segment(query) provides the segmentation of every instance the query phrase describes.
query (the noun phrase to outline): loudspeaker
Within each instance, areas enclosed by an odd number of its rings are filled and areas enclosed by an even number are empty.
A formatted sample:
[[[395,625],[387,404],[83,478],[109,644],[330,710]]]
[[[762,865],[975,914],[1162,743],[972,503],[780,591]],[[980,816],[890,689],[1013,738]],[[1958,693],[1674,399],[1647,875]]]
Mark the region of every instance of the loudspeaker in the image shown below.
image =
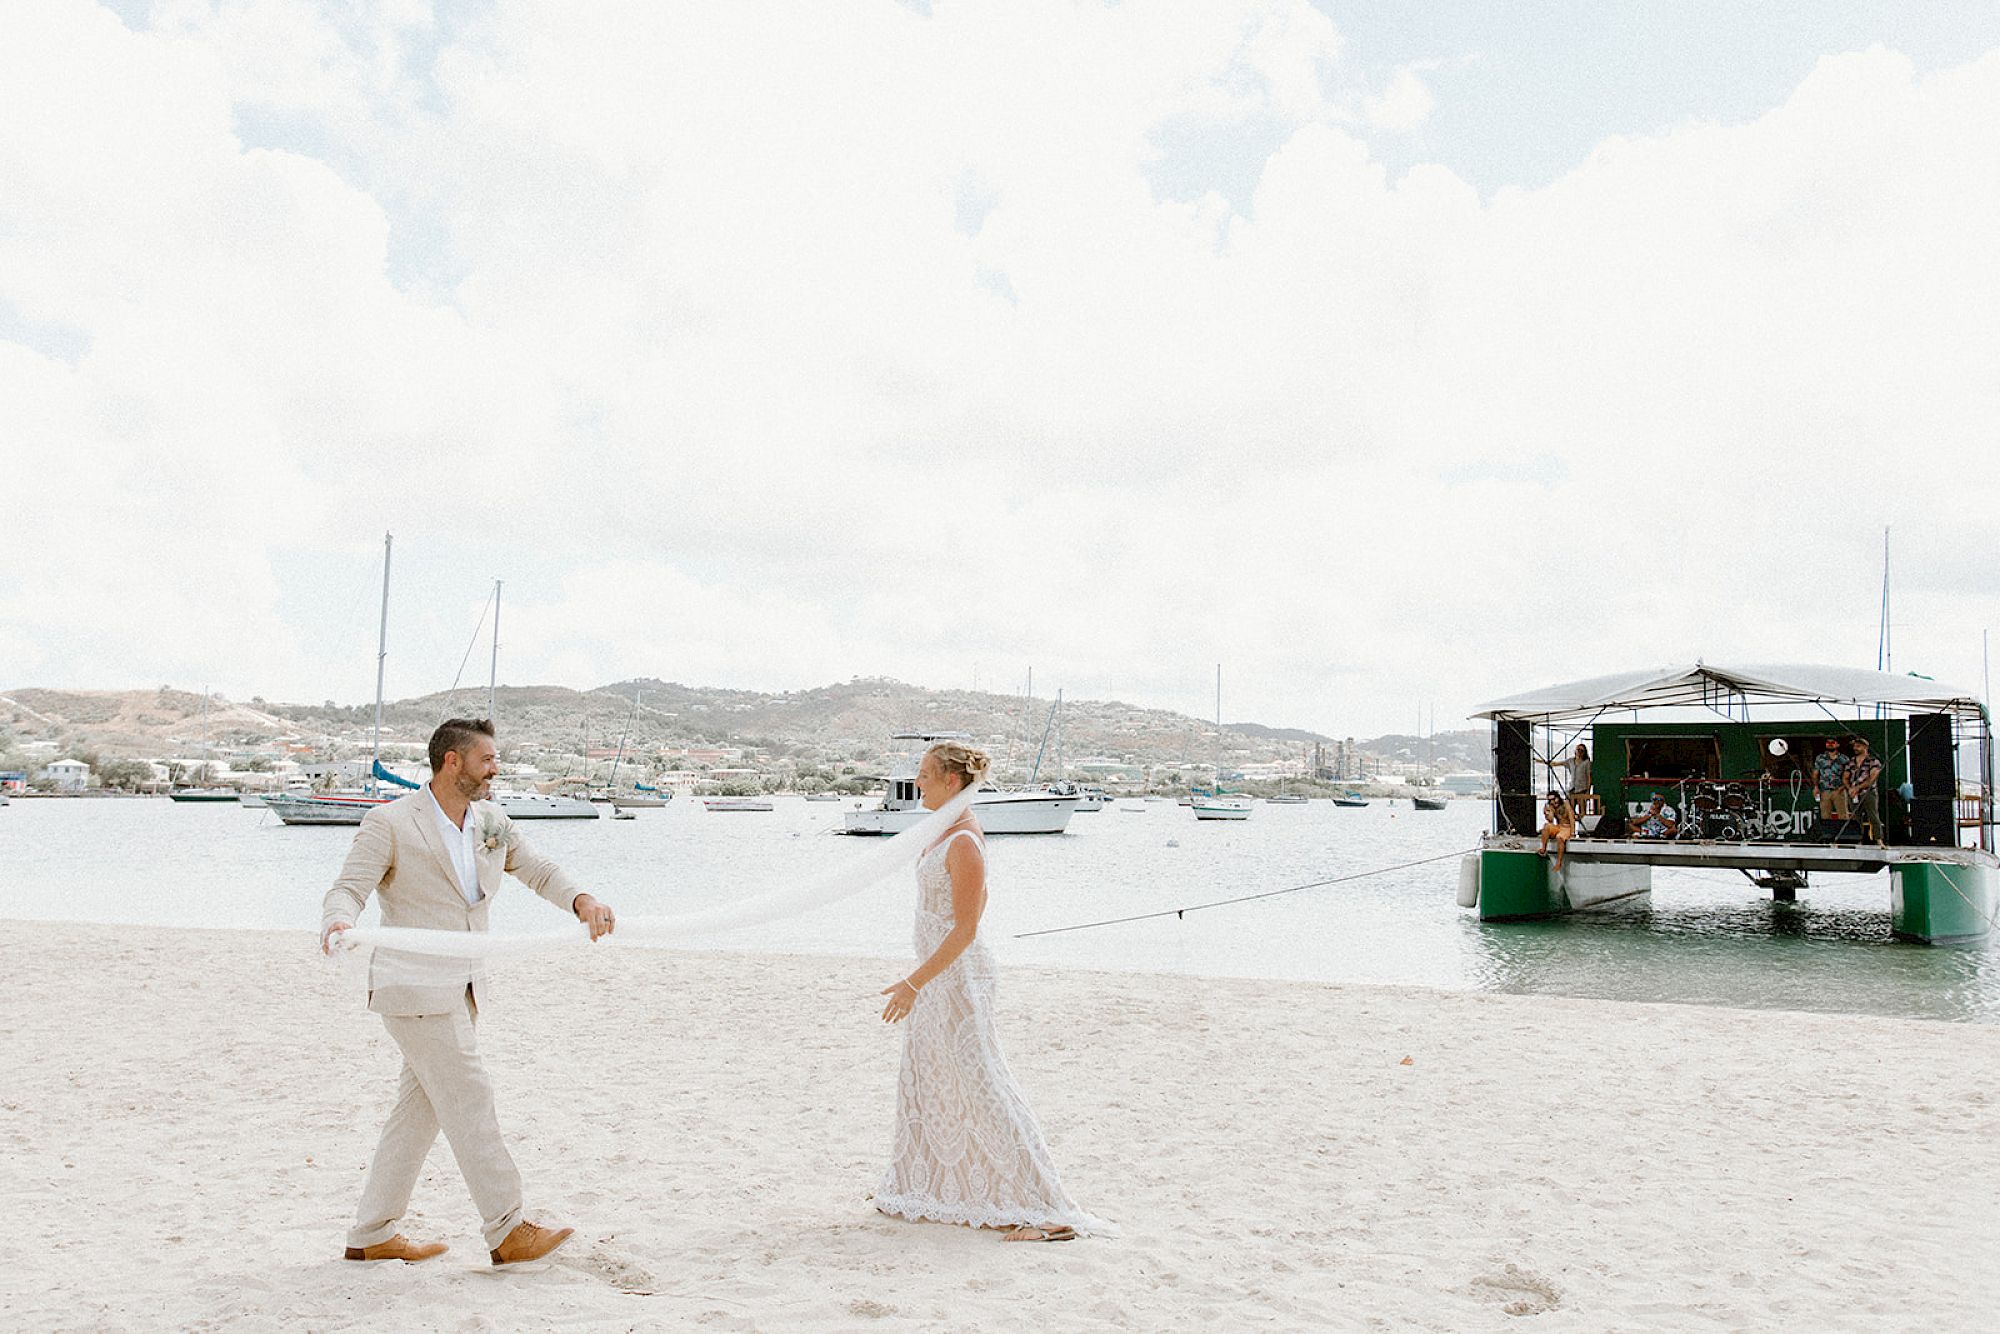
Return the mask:
[[[1950,715],[1938,714],[1913,715],[1909,720],[1907,754],[1914,797],[1909,804],[1909,837],[1912,845],[1951,846],[1957,842],[1955,749]]]
[[[1498,720],[1495,725],[1493,754],[1498,807],[1499,833],[1528,834],[1538,829],[1533,784],[1532,724],[1523,720]]]

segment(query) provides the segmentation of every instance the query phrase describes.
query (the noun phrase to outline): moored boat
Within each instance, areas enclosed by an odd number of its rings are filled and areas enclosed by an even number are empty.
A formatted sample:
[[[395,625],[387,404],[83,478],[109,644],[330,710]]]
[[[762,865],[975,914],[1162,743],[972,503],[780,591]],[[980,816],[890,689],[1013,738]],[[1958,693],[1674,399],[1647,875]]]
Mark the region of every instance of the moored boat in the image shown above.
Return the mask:
[[[978,790],[971,809],[986,834],[1061,834],[1078,808],[1078,797],[1042,791],[1007,792],[989,785]],[[884,781],[884,794],[877,806],[843,812],[843,832],[852,835],[893,835],[916,824],[927,814],[916,787],[917,756],[904,756]],[[965,733],[895,733],[893,740],[920,742],[924,747],[941,740],[964,740]]]
[[[774,803],[767,798],[755,797],[724,797],[701,798],[704,809],[713,812],[769,812],[775,809]]]

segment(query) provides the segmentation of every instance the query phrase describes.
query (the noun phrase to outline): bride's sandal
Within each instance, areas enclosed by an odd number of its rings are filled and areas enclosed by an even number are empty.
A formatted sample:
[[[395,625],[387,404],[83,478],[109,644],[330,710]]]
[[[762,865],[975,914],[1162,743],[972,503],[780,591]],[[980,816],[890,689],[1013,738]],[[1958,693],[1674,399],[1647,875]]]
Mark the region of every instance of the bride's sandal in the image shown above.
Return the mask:
[[[1073,1228],[1066,1226],[1043,1227],[1034,1225],[1020,1225],[1006,1230],[1003,1235],[1003,1240],[1009,1242],[1058,1242],[1076,1240],[1078,1235]]]

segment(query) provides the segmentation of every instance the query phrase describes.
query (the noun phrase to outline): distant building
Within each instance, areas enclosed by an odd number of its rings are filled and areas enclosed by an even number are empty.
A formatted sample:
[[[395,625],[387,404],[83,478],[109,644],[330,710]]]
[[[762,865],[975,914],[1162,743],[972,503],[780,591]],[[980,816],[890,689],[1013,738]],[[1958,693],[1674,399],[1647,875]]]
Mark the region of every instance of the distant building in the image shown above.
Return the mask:
[[[27,785],[27,776],[24,772],[8,771],[0,773],[0,793],[24,793]]]
[[[70,793],[82,792],[88,786],[91,775],[90,766],[80,761],[65,758],[51,762],[43,770],[44,776],[51,780],[56,791]]]

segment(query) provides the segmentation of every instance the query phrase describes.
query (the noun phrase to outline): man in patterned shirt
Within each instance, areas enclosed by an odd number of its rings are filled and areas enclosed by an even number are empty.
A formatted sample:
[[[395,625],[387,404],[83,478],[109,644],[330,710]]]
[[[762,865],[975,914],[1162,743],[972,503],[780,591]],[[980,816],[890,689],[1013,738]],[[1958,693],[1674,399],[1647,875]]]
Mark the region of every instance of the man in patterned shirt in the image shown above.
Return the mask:
[[[1881,761],[1871,755],[1868,742],[1856,737],[1852,743],[1854,755],[1849,767],[1847,782],[1847,794],[1854,811],[1854,817],[1863,824],[1865,836],[1872,839],[1878,846],[1885,846],[1879,797],[1879,779],[1884,767]]]
[[[1823,752],[1813,760],[1812,772],[1821,823],[1849,819],[1848,791],[1849,761],[1841,752],[1839,738],[1829,737],[1825,739]]]

